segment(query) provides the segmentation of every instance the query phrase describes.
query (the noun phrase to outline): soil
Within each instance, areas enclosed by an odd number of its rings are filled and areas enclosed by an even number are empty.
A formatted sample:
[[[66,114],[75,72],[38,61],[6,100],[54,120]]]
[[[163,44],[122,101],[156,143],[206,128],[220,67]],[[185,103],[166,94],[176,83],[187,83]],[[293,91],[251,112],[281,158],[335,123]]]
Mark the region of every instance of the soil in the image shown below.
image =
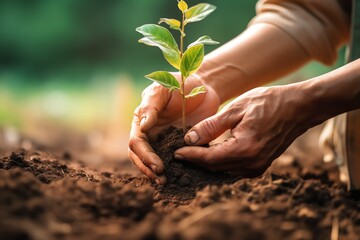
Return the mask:
[[[184,139],[184,134],[182,129],[173,127],[169,127],[159,134],[156,142],[152,143],[152,146],[154,150],[164,162],[165,168],[165,175],[167,179],[167,184],[163,186],[154,186],[159,193],[158,198],[168,201],[167,199],[175,199],[179,200],[174,203],[180,205],[188,204],[195,196],[197,191],[209,185],[215,185],[219,186],[223,184],[235,181],[234,179],[224,173],[219,173],[211,172],[182,161],[178,161],[173,158],[175,150],[186,145]]]
[[[53,148],[38,150],[35,143],[30,150],[20,149],[0,148],[0,239],[7,239],[175,239],[356,239],[360,239],[360,206],[354,196],[347,192],[345,187],[339,183],[337,167],[331,163],[325,163],[311,159],[318,155],[306,151],[303,155],[294,152],[285,154],[275,161],[268,172],[261,177],[250,179],[246,178],[230,179],[225,175],[199,171],[190,166],[179,166],[177,162],[164,159],[168,168],[166,173],[171,183],[164,187],[159,187],[137,172],[127,159],[119,160],[107,169],[93,168],[75,152],[63,149],[62,145]],[[301,148],[295,148],[299,152],[304,153]]]

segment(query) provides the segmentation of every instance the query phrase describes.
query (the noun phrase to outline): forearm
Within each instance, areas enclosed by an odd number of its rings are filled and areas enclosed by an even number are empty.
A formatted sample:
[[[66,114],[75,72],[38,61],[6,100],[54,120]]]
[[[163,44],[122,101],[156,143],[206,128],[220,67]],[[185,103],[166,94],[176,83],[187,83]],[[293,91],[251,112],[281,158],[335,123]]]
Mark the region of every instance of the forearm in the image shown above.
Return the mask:
[[[309,124],[315,125],[339,114],[360,108],[360,59],[359,59],[338,69],[313,79],[304,82],[293,84],[297,91],[301,93],[303,98],[306,103],[304,108],[305,114],[311,114],[313,121]]]
[[[311,59],[306,52],[292,37],[282,30],[269,24],[256,24],[251,26],[236,38],[207,55],[202,66],[197,74],[206,84],[214,89],[219,95],[221,102],[225,102],[227,100],[247,91],[248,90],[275,80],[295,70],[303,65]]]

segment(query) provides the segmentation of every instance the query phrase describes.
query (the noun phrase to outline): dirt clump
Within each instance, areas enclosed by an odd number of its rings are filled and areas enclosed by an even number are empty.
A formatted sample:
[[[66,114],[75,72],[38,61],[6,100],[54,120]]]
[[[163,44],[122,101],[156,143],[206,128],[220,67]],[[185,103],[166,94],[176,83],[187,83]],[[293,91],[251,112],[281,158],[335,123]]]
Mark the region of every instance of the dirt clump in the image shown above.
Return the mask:
[[[153,149],[164,162],[165,170],[165,175],[167,179],[167,184],[163,186],[155,186],[161,194],[160,198],[170,198],[174,199],[173,203],[178,204],[186,204],[195,197],[197,191],[209,185],[218,185],[231,182],[235,179],[224,173],[219,173],[210,171],[193,165],[186,162],[174,159],[174,152],[180,148],[186,146],[182,129],[174,127],[169,127],[160,133],[156,141],[152,145]]]

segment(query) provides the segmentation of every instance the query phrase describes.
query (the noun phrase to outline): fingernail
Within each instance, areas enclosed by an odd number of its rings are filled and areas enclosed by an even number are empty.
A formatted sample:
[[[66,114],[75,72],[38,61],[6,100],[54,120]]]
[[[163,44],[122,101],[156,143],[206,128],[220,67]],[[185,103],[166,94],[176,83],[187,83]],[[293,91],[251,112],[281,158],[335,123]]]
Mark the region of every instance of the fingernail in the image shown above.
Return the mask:
[[[192,132],[188,133],[186,139],[189,144],[196,144],[198,142],[199,138],[198,134],[194,131],[190,131]]]
[[[151,164],[150,165],[150,166],[153,172],[157,173],[157,165]]]
[[[174,158],[180,160],[184,159],[184,156],[177,153],[175,153],[174,156]]]
[[[140,127],[143,127],[144,123],[145,125],[146,120],[146,116],[142,118],[140,122]]]
[[[156,184],[160,185],[161,184],[159,179],[156,178],[155,180]]]

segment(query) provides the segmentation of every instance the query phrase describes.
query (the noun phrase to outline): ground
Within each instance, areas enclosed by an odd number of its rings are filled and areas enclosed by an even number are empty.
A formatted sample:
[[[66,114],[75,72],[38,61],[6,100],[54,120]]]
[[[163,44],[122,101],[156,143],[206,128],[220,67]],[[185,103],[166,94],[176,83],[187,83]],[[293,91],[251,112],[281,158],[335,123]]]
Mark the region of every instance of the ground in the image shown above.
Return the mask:
[[[339,181],[337,167],[332,163],[323,163],[317,147],[318,128],[306,134],[292,145],[271,167],[263,176],[254,179],[238,178],[231,181],[215,182],[185,191],[170,191],[177,186],[171,184],[166,187],[157,186],[139,173],[128,159],[107,159],[101,164],[88,160],[96,154],[90,151],[80,137],[70,140],[59,142],[54,146],[39,145],[30,139],[15,146],[8,146],[1,135],[0,142],[0,239],[37,239],[41,240],[62,239],[258,239],[360,239],[360,208],[358,202]],[[192,184],[194,177],[190,175],[181,188],[186,190]]]

